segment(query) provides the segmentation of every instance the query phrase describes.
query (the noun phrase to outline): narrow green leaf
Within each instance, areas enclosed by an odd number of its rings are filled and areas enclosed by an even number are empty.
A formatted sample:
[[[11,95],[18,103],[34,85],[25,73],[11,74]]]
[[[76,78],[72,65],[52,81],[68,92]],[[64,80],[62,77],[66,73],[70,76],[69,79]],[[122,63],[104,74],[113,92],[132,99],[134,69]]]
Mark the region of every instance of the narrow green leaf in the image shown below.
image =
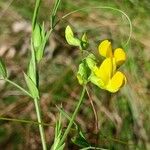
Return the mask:
[[[45,28],[45,26],[44,21],[41,28],[41,36],[43,41],[45,38],[46,33]]]
[[[72,139],[72,141],[74,144],[79,146],[80,147],[87,147],[91,146],[85,138],[82,132],[80,131],[76,131],[78,132],[76,136]]]
[[[55,0],[54,6],[52,7],[53,9],[51,15],[51,19],[50,17],[51,21],[51,28],[54,28],[54,26],[56,22],[56,14],[61,1],[62,0]]]
[[[36,59],[38,63],[43,57],[44,53],[44,49],[45,45],[44,47],[43,44],[37,49],[36,54]]]
[[[37,85],[37,80],[36,76],[37,78],[36,65],[36,61],[35,50],[33,48],[33,43],[31,42],[32,47],[31,45],[32,49],[31,47],[31,57],[28,68],[28,73],[27,74],[32,80],[37,86],[38,84]]]
[[[33,98],[39,98],[39,92],[35,84],[29,76],[24,73],[24,77],[29,90],[31,95],[32,95]]]
[[[56,122],[55,129],[55,135],[54,142],[51,148],[51,150],[63,150],[65,146],[65,143],[60,144],[62,143],[60,143],[62,136],[62,128],[61,117],[61,113],[60,111],[60,116],[58,121]]]
[[[58,150],[64,150],[65,144],[65,143],[59,147]]]
[[[7,78],[7,72],[6,67],[4,62],[0,57],[0,76],[4,77],[2,78]]]
[[[41,44],[37,47],[35,51],[36,55],[36,59],[38,63],[42,58],[43,58],[45,45],[46,45],[46,35],[44,23],[43,24],[41,28],[41,34],[40,32],[41,36]]]
[[[67,41],[69,45],[75,46],[79,46],[80,48],[80,44],[81,42],[78,38],[74,37],[74,34],[70,26],[68,25],[65,30],[65,35],[66,41]]]
[[[36,49],[41,45],[42,41],[41,29],[40,25],[36,23],[33,33],[33,44],[35,49]]]

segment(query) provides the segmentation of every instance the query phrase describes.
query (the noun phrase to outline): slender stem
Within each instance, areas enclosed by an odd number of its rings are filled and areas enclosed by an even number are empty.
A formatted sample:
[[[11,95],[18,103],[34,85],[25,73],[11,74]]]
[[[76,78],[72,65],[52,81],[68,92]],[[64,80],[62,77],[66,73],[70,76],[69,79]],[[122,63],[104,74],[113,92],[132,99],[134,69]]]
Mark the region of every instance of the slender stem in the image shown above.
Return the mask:
[[[30,93],[20,86],[14,82],[8,79],[3,79],[6,81],[19,89],[27,95],[31,97],[32,97]]]
[[[41,116],[41,112],[39,103],[39,99],[37,99],[35,98],[34,100],[36,112],[39,125],[38,124],[40,133],[42,144],[43,150],[47,150],[46,143],[45,135],[43,126]]]
[[[30,120],[20,119],[12,118],[0,117],[0,120],[8,121],[17,122],[23,123],[30,124],[38,125],[41,124],[41,123],[34,121]],[[42,123],[44,126],[50,126],[50,124],[46,123]]]
[[[35,28],[35,24],[37,20],[38,13],[41,0],[35,0],[36,2],[34,10],[34,12],[32,20],[32,31],[31,46],[31,60],[33,64],[32,68],[33,66],[34,78],[33,76],[34,80],[34,82],[38,87],[37,82],[37,75],[36,73],[38,72],[37,67],[35,56],[35,53],[34,48],[32,43],[34,28]],[[41,138],[41,139],[43,150],[47,150],[45,136],[44,130],[42,122],[41,113],[39,102],[39,99],[35,98],[34,101],[36,111],[37,119],[39,123],[39,130]]]
[[[94,9],[106,9],[115,11],[120,13],[125,16],[129,24],[129,35],[126,43],[125,44],[126,47],[128,45],[131,38],[132,32],[133,31],[132,27],[133,29],[131,21],[127,14],[123,11],[119,9],[113,7],[107,6],[97,6],[95,7],[86,7],[78,9],[75,10],[68,13],[61,17],[62,18],[58,20],[57,23],[58,23],[67,17],[71,15],[80,11],[88,10],[92,9],[96,10]]]
[[[89,92],[87,88],[86,87],[86,91],[90,101],[93,111],[95,119],[95,124],[96,130],[96,134],[98,134],[98,129],[99,131],[98,126],[99,126],[98,121],[98,115],[93,102],[92,97],[91,97]]]
[[[32,20],[32,32],[34,29],[37,18],[37,15],[38,13],[41,0],[35,0],[36,2],[34,10],[34,12]]]
[[[84,85],[82,92],[78,103],[72,116],[67,128],[65,131],[65,133],[64,133],[60,142],[60,145],[62,145],[66,138],[72,126],[76,116],[83,101],[84,96],[85,94],[86,88]]]
[[[96,130],[96,135],[95,144],[98,145],[98,138],[99,140],[98,131],[99,131],[98,126],[99,126],[98,121],[98,115],[94,105],[92,97],[91,97],[89,92],[87,88],[86,87],[86,91],[90,101],[93,111],[95,119],[95,130],[96,128],[95,132]]]

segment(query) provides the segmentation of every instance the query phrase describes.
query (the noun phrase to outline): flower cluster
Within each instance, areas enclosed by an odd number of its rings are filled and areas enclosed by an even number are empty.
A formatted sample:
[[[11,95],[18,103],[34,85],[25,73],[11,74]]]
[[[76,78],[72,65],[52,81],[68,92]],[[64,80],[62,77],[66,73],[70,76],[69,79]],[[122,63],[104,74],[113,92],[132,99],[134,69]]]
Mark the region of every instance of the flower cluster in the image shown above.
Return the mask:
[[[107,41],[109,40],[105,40],[101,42],[98,48],[99,52],[99,54],[105,58],[103,61],[100,66],[94,65],[92,69],[91,67],[91,72],[92,72],[89,78],[90,81],[96,85],[101,88],[109,91],[113,93],[118,91],[126,82],[126,78],[124,74],[122,72],[118,71],[118,68],[124,63],[126,59],[126,55],[123,49],[119,48],[115,49],[113,53],[112,48],[111,42]]]
[[[102,89],[106,90],[113,93],[117,92],[121,87],[125,85],[126,81],[126,78],[124,74],[118,70],[120,66],[124,63],[126,59],[126,55],[123,49],[119,48],[116,48],[113,52],[111,42],[107,40],[103,40],[98,46],[99,54],[104,57],[104,58],[103,62],[99,65],[99,64],[96,57],[91,53],[83,59],[79,66],[77,74],[77,78],[80,84],[83,85],[88,84],[86,83],[91,82],[96,85]],[[70,26],[67,26],[65,32],[66,39],[68,43],[68,44],[79,47],[81,51],[86,50],[88,46],[88,41],[86,36],[84,33],[83,36],[81,38],[75,37],[73,32]]]

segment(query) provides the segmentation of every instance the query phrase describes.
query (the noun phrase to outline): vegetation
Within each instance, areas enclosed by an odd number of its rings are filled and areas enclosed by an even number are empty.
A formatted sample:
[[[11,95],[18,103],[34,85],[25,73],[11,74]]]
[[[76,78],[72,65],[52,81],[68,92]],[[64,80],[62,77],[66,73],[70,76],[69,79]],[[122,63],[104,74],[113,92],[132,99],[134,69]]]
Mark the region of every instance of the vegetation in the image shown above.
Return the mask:
[[[48,149],[59,150],[64,149],[68,150],[85,149],[134,150],[150,150],[150,118],[149,101],[150,95],[149,91],[150,83],[150,56],[149,52],[150,30],[150,17],[149,12],[150,10],[149,1],[129,0],[116,1],[104,0],[89,0],[71,1],[67,0],[57,1],[43,0],[40,4],[38,13],[38,0],[36,1],[37,7],[35,7],[35,0],[1,0],[0,3],[0,62],[0,73],[1,77],[0,84],[0,149],[7,150],[18,150],[23,149],[40,150],[43,143],[43,149]],[[117,93],[111,93],[113,88],[106,88],[100,89],[102,85],[96,86],[93,80],[88,81],[78,64],[83,64],[83,58],[88,57],[87,53],[92,53],[96,58],[96,62],[103,62],[104,58],[99,55],[98,46],[105,39],[111,41],[114,49],[120,47],[125,51],[127,58],[123,65],[120,66],[119,70],[124,73],[127,80],[126,85],[118,89]],[[68,25],[72,28],[73,36],[75,40],[72,45],[65,35],[65,30]],[[89,71],[94,72],[88,65],[86,73],[89,75]],[[34,55],[32,50],[36,48],[37,53]],[[86,33],[88,41],[82,36]],[[41,109],[41,114],[35,114],[40,112],[37,108]],[[88,49],[86,49],[86,41],[88,44]],[[45,48],[44,58],[43,56],[44,46]],[[39,66],[33,66],[35,62]],[[38,48],[43,51],[37,52]],[[34,42],[31,44],[31,37]],[[22,72],[26,72],[25,76]],[[39,75],[37,77],[37,70]],[[40,138],[43,136],[45,139]]]

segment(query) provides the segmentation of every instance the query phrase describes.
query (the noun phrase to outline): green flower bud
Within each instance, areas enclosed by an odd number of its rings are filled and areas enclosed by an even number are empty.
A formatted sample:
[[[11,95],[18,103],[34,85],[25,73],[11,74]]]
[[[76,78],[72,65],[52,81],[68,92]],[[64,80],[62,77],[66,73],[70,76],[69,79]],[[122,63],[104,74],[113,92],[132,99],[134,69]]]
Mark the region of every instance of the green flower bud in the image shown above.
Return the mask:
[[[81,46],[83,50],[86,50],[87,49],[89,45],[88,40],[86,33],[84,33],[81,39]]]
[[[65,30],[65,35],[66,41],[67,41],[69,45],[75,46],[79,46],[80,48],[80,40],[78,38],[74,37],[74,34],[70,26],[68,25]]]

